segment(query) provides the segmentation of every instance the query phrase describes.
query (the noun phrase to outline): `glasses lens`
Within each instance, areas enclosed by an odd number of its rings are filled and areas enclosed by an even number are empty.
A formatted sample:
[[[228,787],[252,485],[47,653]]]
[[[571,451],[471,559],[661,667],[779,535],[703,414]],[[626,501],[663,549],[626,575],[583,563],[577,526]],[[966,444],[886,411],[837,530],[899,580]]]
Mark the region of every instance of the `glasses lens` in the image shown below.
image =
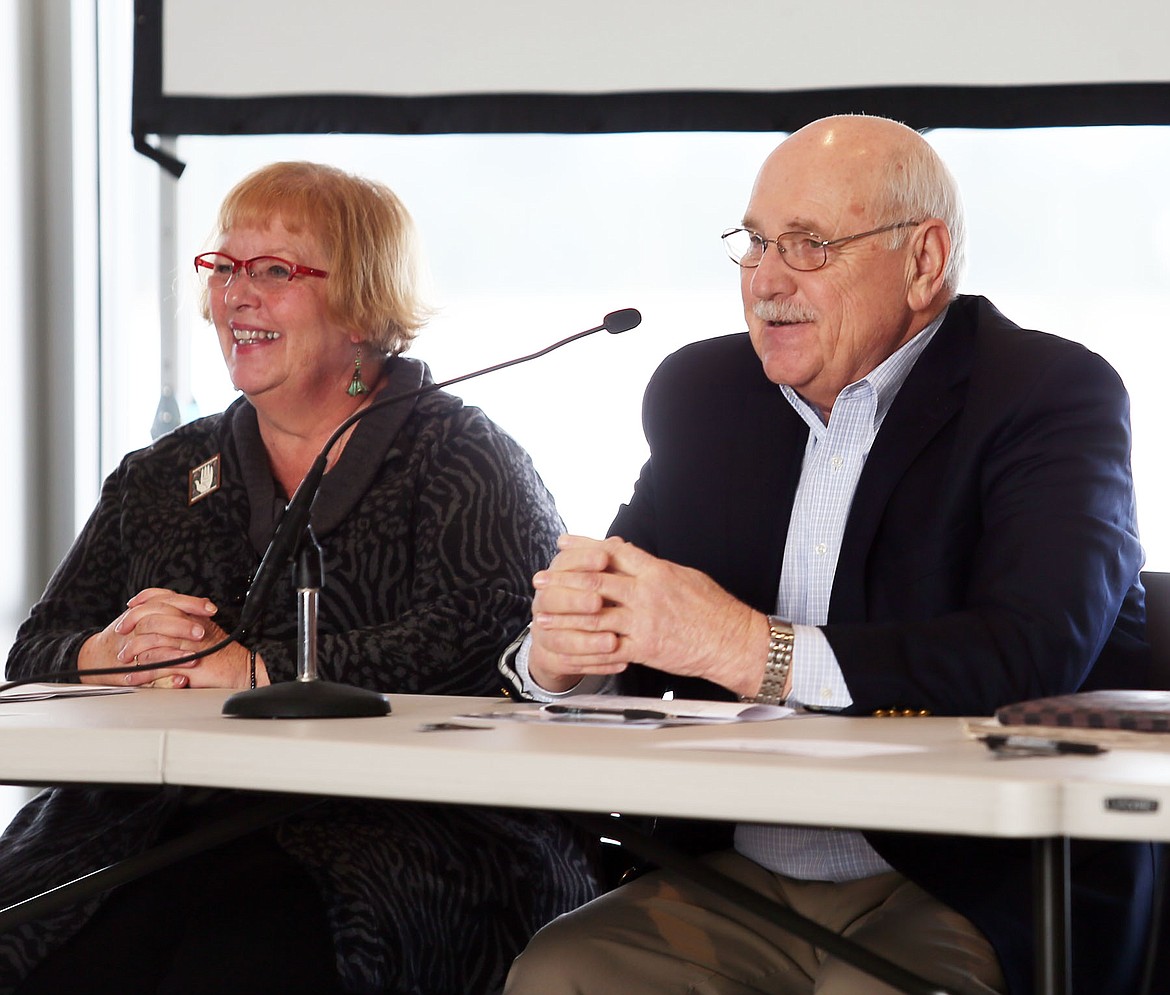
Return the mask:
[[[262,287],[271,289],[288,283],[292,276],[292,264],[285,260],[275,257],[264,256],[254,258],[248,262],[248,272],[253,281]]]
[[[722,238],[726,251],[732,260],[745,267],[753,267],[758,265],[763,253],[765,244],[759,235],[744,229],[730,229],[723,234]]]
[[[231,278],[234,270],[234,263],[231,257],[218,253],[207,253],[196,257],[196,272],[200,282],[204,287],[217,288],[225,286]]]
[[[795,232],[783,234],[776,240],[785,262],[794,269],[802,271],[812,271],[820,268],[827,262],[826,250],[820,241],[813,237],[802,233]]]

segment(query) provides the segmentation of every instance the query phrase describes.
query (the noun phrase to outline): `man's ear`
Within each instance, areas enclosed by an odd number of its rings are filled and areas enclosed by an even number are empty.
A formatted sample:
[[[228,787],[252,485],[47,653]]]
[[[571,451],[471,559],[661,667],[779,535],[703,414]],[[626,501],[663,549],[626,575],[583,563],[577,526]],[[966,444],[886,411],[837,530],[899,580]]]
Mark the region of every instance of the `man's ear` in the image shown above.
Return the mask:
[[[913,235],[907,302],[912,310],[921,311],[929,308],[943,289],[945,269],[950,256],[951,244],[949,231],[942,220],[931,218],[921,224]]]

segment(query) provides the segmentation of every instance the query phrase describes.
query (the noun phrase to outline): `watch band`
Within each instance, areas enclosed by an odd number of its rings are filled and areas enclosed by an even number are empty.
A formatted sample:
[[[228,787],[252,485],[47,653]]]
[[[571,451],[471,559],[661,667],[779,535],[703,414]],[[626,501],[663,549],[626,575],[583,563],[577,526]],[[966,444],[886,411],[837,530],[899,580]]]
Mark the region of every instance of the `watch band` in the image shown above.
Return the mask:
[[[768,616],[770,635],[769,646],[762,683],[756,695],[744,697],[743,700],[761,704],[777,705],[782,704],[785,699],[784,692],[792,662],[794,639],[794,633],[790,623],[775,616]]]

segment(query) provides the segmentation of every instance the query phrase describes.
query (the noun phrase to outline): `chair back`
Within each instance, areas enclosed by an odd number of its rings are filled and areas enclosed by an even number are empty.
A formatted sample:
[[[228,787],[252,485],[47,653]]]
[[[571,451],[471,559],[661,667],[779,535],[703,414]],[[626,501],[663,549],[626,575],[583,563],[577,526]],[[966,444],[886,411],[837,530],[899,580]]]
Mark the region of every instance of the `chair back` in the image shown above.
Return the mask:
[[[1151,689],[1170,690],[1170,572],[1143,571],[1140,577],[1146,592],[1147,640],[1151,649]]]

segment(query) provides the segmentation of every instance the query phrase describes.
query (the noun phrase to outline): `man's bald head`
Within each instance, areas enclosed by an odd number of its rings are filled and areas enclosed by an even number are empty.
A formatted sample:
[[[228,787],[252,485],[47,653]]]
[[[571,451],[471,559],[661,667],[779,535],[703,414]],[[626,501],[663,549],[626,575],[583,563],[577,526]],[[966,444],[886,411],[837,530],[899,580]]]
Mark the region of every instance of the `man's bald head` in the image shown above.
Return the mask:
[[[938,218],[945,223],[950,234],[951,248],[943,283],[951,296],[956,292],[964,269],[966,233],[961,197],[953,175],[929,143],[917,131],[887,118],[858,115],[837,115],[816,120],[790,135],[765,161],[761,174],[778,156],[780,167],[793,154],[805,157],[819,169],[834,171],[853,192],[854,199],[865,197],[885,221],[892,222],[905,218]],[[891,234],[891,244],[897,244],[899,233]]]

